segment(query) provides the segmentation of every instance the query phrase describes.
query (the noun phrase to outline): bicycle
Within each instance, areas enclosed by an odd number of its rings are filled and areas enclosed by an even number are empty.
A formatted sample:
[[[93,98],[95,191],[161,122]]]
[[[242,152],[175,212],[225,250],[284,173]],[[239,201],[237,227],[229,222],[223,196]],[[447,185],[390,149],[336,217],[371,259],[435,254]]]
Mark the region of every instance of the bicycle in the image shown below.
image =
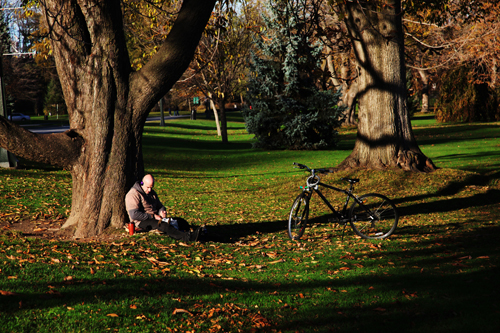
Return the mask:
[[[390,199],[383,195],[375,193],[365,194],[359,197],[353,194],[354,186],[360,179],[340,178],[350,184],[348,191],[321,182],[318,173],[328,173],[328,169],[311,169],[305,165],[293,162],[297,167],[308,171],[312,174],[307,178],[305,187],[301,186],[302,192],[295,200],[290,211],[288,223],[288,234],[291,240],[298,240],[303,235],[308,223],[309,211],[309,204],[313,194],[317,193],[334,215],[338,224],[344,226],[343,235],[348,222],[356,234],[365,239],[383,239],[390,236],[395,230],[397,226],[399,216],[395,205]],[[341,212],[338,212],[330,203],[319,188],[320,186],[346,194],[346,199]],[[347,208],[351,199],[355,201],[348,211]]]

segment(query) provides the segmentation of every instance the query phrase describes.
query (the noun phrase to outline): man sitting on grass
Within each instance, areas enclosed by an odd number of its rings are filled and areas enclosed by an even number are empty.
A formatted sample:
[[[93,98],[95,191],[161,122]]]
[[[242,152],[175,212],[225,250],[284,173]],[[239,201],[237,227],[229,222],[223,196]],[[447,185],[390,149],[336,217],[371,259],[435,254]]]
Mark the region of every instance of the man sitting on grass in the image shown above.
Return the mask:
[[[167,222],[162,222],[166,217],[166,209],[160,201],[156,193],[153,189],[154,185],[154,180],[153,176],[148,174],[143,178],[141,182],[136,182],[126,195],[125,199],[126,209],[129,215],[130,221],[134,223],[136,227],[143,231],[158,230],[177,240],[182,240],[188,242],[193,242],[198,240],[201,228],[199,227],[191,232],[188,224],[179,230],[171,224]]]

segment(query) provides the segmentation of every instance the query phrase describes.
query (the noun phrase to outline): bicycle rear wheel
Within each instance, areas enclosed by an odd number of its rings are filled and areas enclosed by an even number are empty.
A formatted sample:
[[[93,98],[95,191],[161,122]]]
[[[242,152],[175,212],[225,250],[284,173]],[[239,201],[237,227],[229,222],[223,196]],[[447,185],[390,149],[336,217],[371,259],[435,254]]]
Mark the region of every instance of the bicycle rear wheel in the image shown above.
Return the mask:
[[[395,206],[390,199],[382,195],[373,193],[359,197],[361,204],[355,201],[350,210],[350,224],[356,234],[365,239],[382,239],[391,235],[395,230],[397,226],[399,216]]]
[[[309,196],[303,193],[301,193],[295,200],[290,211],[288,223],[288,234],[291,240],[298,240],[303,234],[307,225],[309,210]]]

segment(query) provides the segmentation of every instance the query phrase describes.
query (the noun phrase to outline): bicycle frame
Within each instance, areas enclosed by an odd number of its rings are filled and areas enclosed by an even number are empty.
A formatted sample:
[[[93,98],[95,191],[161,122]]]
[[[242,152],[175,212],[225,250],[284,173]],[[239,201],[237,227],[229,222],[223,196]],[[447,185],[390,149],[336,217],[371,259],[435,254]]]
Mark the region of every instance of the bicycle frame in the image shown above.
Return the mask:
[[[307,178],[305,187],[301,186],[302,192],[295,200],[290,211],[288,222],[288,235],[293,240],[299,239],[303,234],[308,223],[310,206],[310,202],[315,192],[318,195],[332,213],[328,218],[328,223],[337,223],[344,226],[350,225],[356,234],[362,238],[367,239],[383,239],[391,235],[396,228],[399,216],[395,205],[390,199],[383,195],[376,193],[369,193],[358,196],[353,193],[355,184],[359,182],[359,179],[351,178],[340,178],[351,184],[345,189],[322,183],[319,174],[331,172],[327,169],[312,169],[303,164],[293,163],[301,169],[305,169],[312,174]],[[343,206],[337,210],[329,201],[320,188],[321,187],[342,193],[346,196]],[[353,201],[351,207],[348,207],[352,197]],[[344,230],[341,234],[343,238]]]
[[[345,224],[350,221],[347,216],[347,209],[350,199],[356,200],[356,197],[352,193],[353,188],[354,184],[350,184],[349,190],[346,190],[330,185],[318,181],[317,183],[307,185],[303,190],[303,192],[309,192],[311,193],[309,196],[309,202],[312,197],[312,193],[316,193],[322,200],[332,212],[341,224]],[[342,213],[339,213],[330,203],[320,190],[318,186],[322,186],[345,194],[346,198],[345,202],[343,206]],[[311,189],[315,192],[310,192],[310,190]]]

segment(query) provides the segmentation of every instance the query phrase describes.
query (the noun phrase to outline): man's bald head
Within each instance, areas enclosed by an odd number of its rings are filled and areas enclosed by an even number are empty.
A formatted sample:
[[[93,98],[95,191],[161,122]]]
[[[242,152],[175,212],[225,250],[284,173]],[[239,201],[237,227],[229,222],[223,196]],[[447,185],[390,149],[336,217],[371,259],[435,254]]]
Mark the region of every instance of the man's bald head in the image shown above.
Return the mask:
[[[154,178],[152,175],[148,174],[143,177],[141,185],[142,188],[145,193],[148,194],[150,193],[154,186]]]

